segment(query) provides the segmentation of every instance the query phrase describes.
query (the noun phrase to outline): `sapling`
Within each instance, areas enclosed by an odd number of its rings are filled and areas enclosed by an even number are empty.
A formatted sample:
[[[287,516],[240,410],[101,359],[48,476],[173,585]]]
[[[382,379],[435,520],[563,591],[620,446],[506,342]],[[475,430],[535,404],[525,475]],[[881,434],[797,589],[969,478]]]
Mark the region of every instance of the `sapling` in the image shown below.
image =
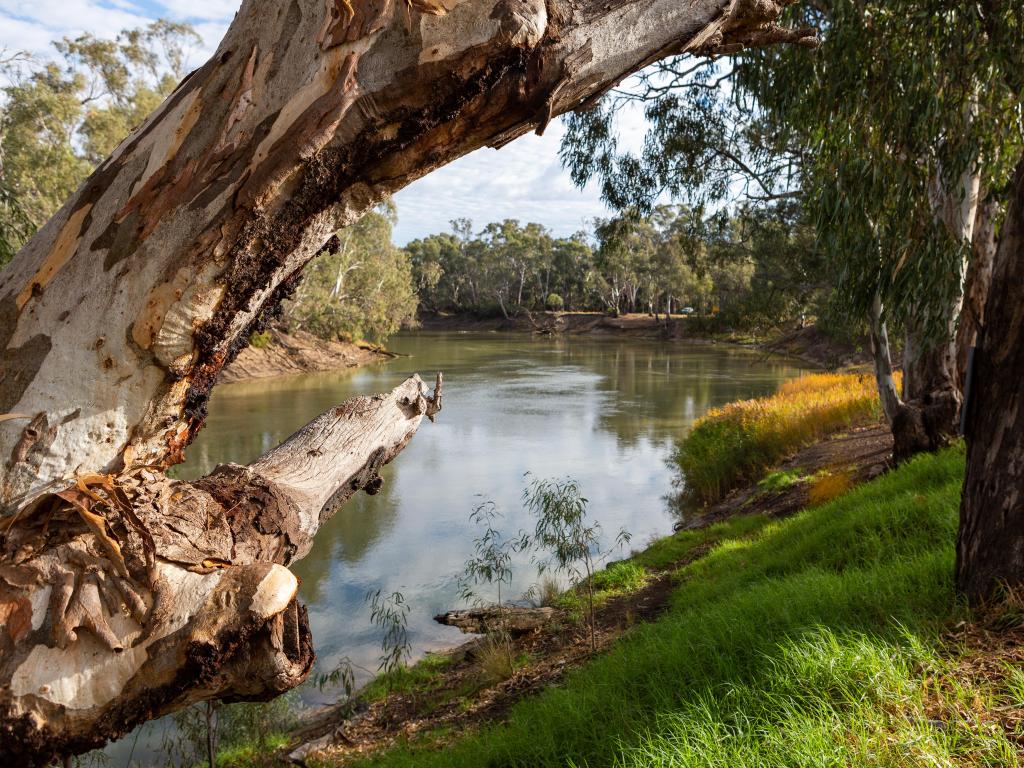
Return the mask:
[[[371,622],[385,631],[380,642],[382,651],[378,671],[386,676],[403,667],[411,652],[411,645],[408,636],[407,624],[410,607],[402,593],[398,590],[386,595],[379,589],[367,593],[366,599],[371,603]]]
[[[546,559],[537,559],[537,567],[542,574],[549,567],[568,574],[574,582],[585,582],[588,604],[588,617],[592,650],[596,650],[596,619],[593,578],[596,566],[605,560],[615,550],[626,545],[631,539],[629,532],[621,528],[612,545],[607,551],[601,551],[602,529],[600,523],[587,521],[587,499],[583,496],[578,482],[570,477],[560,480],[542,480],[532,477],[528,474],[529,482],[523,493],[524,504],[537,518],[533,540],[534,546],[548,555]]]
[[[513,669],[511,649],[506,629],[505,610],[502,594],[502,584],[511,586],[513,573],[512,563],[514,555],[529,547],[529,538],[521,531],[513,538],[506,538],[496,526],[496,521],[502,517],[493,501],[487,501],[478,505],[470,515],[470,521],[483,529],[481,535],[474,539],[474,555],[466,561],[463,571],[457,579],[461,598],[467,602],[480,602],[476,588],[483,584],[492,584],[496,586],[499,618],[499,635],[508,660],[508,669]]]

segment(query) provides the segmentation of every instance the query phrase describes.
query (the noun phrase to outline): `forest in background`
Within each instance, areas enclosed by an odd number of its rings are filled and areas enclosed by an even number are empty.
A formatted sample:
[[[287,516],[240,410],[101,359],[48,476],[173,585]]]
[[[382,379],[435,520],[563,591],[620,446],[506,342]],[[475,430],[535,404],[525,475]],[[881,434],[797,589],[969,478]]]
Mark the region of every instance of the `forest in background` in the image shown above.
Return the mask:
[[[556,237],[541,224],[509,220],[477,226],[465,218],[454,218],[448,230],[395,247],[391,234],[399,212],[390,201],[337,235],[306,270],[278,322],[288,331],[303,330],[325,339],[384,341],[402,327],[415,326],[416,311],[466,313],[479,317],[513,317],[528,311],[552,310],[663,314],[690,308],[705,319],[703,328],[765,331],[828,316],[833,277],[802,206],[793,199],[752,202],[630,207],[569,237]],[[55,59],[43,63],[21,55],[8,55],[0,63],[5,84],[0,112],[0,265],[8,261],[128,132],[171,92],[184,73],[185,50],[199,38],[189,25],[159,21],[105,40],[88,35],[54,42]],[[832,332],[847,332],[832,321]]]

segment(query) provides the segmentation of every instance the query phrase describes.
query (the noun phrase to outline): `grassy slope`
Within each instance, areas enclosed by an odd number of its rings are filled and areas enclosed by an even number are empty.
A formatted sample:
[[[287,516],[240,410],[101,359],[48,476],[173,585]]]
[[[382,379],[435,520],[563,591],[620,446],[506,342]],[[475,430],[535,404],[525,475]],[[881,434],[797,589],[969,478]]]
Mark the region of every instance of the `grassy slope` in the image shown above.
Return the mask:
[[[936,654],[939,629],[961,613],[952,591],[953,544],[963,464],[962,450],[954,449],[937,456],[925,456],[826,505],[771,524],[740,518],[705,531],[687,532],[658,543],[638,558],[648,566],[676,560],[711,537],[721,543],[707,556],[681,569],[670,611],[653,624],[638,626],[611,651],[571,674],[562,685],[516,706],[505,723],[436,749],[430,738],[386,752],[366,764],[385,766],[727,766],[731,768],[793,766],[1017,765],[1011,745],[1000,732],[963,718],[941,723],[925,715],[928,676],[940,675],[943,663]],[[946,694],[973,703],[994,693],[962,688]]]

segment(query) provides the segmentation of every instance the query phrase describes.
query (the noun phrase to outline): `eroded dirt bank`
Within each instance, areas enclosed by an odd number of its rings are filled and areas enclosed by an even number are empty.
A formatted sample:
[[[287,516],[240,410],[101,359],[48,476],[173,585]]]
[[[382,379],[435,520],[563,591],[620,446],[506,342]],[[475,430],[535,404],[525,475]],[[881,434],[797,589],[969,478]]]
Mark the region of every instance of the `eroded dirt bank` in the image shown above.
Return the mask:
[[[336,370],[357,367],[385,359],[392,356],[379,349],[363,344],[335,341],[326,341],[302,331],[290,334],[277,330],[270,330],[268,342],[260,346],[250,345],[241,351],[233,362],[220,374],[219,383],[226,383],[284,375]]]

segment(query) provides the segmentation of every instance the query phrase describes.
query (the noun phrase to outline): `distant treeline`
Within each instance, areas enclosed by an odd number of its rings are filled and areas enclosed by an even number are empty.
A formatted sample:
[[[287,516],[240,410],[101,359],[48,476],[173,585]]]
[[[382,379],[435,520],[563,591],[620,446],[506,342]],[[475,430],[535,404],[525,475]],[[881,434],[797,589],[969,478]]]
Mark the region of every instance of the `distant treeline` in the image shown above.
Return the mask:
[[[780,325],[818,311],[828,297],[830,282],[825,263],[816,249],[810,228],[802,221],[799,208],[791,202],[706,215],[702,211],[679,206],[661,206],[645,217],[628,214],[594,222],[594,230],[559,239],[540,224],[511,220],[489,224],[477,233],[466,219],[453,220],[451,231],[412,241],[407,246],[421,309],[509,316],[525,310],[603,311],[612,314],[639,312],[655,314],[676,313],[686,308],[734,327],[748,328]]]

